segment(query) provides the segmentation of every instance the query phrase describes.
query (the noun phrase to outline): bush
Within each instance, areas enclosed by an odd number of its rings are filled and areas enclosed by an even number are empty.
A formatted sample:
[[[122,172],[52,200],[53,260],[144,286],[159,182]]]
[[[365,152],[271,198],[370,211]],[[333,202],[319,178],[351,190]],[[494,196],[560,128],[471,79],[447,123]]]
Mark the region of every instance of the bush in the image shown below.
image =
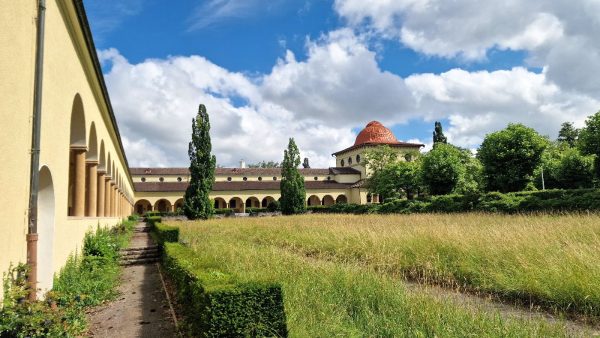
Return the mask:
[[[222,208],[220,209],[214,209],[214,214],[221,215],[230,216],[234,214],[234,210],[232,209],[226,208]]]
[[[156,241],[157,239],[158,244],[162,246],[166,242],[178,242],[179,238],[179,228],[167,225],[160,223],[156,223],[153,230],[156,236]]]
[[[86,233],[81,256],[71,256],[54,281],[54,288],[47,293],[44,301],[30,301],[25,298],[29,291],[26,282],[27,265],[20,265],[10,269],[8,273],[4,275],[4,298],[0,315],[0,337],[66,337],[81,336],[86,330],[86,311],[88,307],[97,305],[116,296],[115,287],[118,283],[119,269],[118,261],[120,248],[126,243],[134,223],[127,221],[111,229],[99,227],[95,233]]]
[[[139,219],[139,215],[135,214],[131,215],[128,216],[128,221],[138,221]]]
[[[276,212],[281,210],[279,201],[274,200],[276,201],[271,201],[267,206],[267,210],[270,212]]]
[[[268,209],[266,208],[246,208],[246,212],[252,214],[254,214],[268,212]]]
[[[205,261],[196,255],[193,250],[178,243],[165,243],[163,262],[166,271],[172,279],[178,291],[177,295],[186,313],[187,319],[194,335],[210,337],[215,336],[241,337],[272,336],[287,336],[286,320],[284,311],[282,290],[280,284],[265,282],[241,281],[231,274],[219,270],[214,262]]]
[[[162,220],[161,216],[148,216],[150,217],[146,217],[146,223],[152,227],[156,226],[154,225],[161,222]]]

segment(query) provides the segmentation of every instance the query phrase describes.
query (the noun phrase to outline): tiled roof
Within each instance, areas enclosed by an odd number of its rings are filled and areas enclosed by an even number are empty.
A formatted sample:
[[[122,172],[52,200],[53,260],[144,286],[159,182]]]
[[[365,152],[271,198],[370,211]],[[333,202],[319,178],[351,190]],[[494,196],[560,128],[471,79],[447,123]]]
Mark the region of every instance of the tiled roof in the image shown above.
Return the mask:
[[[281,176],[281,168],[215,168],[215,175],[222,176],[277,176]],[[189,175],[189,168],[130,168],[131,175]],[[300,168],[299,171],[303,176],[320,175],[329,175],[332,168]]]
[[[212,191],[233,191],[256,190],[280,190],[280,181],[232,181],[230,182],[214,182]],[[137,192],[170,192],[185,191],[188,185],[188,182],[138,182],[133,184]],[[335,181],[305,181],[305,189],[348,189],[352,184],[344,183],[339,183]]]
[[[362,179],[357,182],[351,185],[351,188],[358,188],[367,187],[367,181],[364,179]]]
[[[360,175],[361,173],[360,171],[351,167],[330,167],[329,170],[330,174],[334,175],[343,174],[356,174]]]

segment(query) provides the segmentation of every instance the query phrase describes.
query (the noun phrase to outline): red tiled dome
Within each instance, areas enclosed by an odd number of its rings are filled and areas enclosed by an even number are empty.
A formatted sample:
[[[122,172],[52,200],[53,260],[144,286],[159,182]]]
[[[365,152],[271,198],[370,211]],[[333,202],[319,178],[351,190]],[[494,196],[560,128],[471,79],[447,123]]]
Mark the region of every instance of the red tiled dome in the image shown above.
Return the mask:
[[[355,146],[361,144],[369,143],[376,144],[398,144],[399,142],[391,131],[387,128],[377,121],[370,121],[366,126],[358,135],[354,144]]]

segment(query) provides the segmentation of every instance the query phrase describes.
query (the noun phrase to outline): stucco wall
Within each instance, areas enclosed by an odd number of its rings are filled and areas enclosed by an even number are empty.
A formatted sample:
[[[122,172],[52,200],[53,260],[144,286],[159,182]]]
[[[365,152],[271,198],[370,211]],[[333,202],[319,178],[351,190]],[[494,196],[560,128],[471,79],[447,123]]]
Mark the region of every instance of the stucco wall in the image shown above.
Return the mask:
[[[125,159],[118,143],[119,139],[114,128],[96,76],[72,2],[68,0],[47,0],[42,106],[40,167],[48,170],[52,181],[54,197],[54,216],[53,238],[40,238],[41,246],[51,242],[53,249],[52,257],[38,257],[38,264],[52,265],[52,271],[57,272],[64,264],[68,256],[80,247],[85,231],[98,225],[115,225],[121,217],[92,218],[67,216],[68,198],[71,114],[76,96],[81,98],[85,119],[85,139],[89,144],[93,124],[96,131],[96,136],[99,152],[101,141],[104,145],[105,159],[110,155],[113,178],[120,177],[118,183],[122,190],[133,199],[134,194]],[[2,190],[0,201],[4,207],[0,209],[0,251],[0,271],[6,271],[10,263],[26,262],[26,245],[30,150],[31,144],[31,121],[33,102],[33,87],[36,31],[37,1],[32,0],[0,1],[0,79],[0,94],[2,125],[0,137],[2,160],[0,179]],[[47,226],[40,219],[41,226]]]

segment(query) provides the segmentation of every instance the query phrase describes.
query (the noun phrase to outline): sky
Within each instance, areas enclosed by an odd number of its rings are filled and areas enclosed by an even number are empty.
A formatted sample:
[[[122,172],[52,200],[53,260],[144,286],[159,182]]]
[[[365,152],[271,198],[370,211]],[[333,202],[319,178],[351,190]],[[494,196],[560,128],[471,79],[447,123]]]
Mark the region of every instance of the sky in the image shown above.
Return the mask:
[[[600,7],[599,0],[508,0],[504,1],[478,0],[208,0],[204,1],[124,0],[85,0],[85,6],[130,166],[189,166],[187,151],[191,133],[191,123],[201,103],[206,105],[210,118],[213,151],[220,166],[236,166],[242,158],[248,163],[281,159],[289,138],[295,138],[303,158],[308,156],[312,167],[334,166],[332,153],[352,145],[358,132],[370,121],[377,120],[390,128],[399,140],[422,143],[430,148],[434,121],[441,121],[450,143],[475,150],[487,134],[504,128],[510,123],[522,123],[554,139],[562,123],[568,121],[581,128],[587,116],[600,110]]]

